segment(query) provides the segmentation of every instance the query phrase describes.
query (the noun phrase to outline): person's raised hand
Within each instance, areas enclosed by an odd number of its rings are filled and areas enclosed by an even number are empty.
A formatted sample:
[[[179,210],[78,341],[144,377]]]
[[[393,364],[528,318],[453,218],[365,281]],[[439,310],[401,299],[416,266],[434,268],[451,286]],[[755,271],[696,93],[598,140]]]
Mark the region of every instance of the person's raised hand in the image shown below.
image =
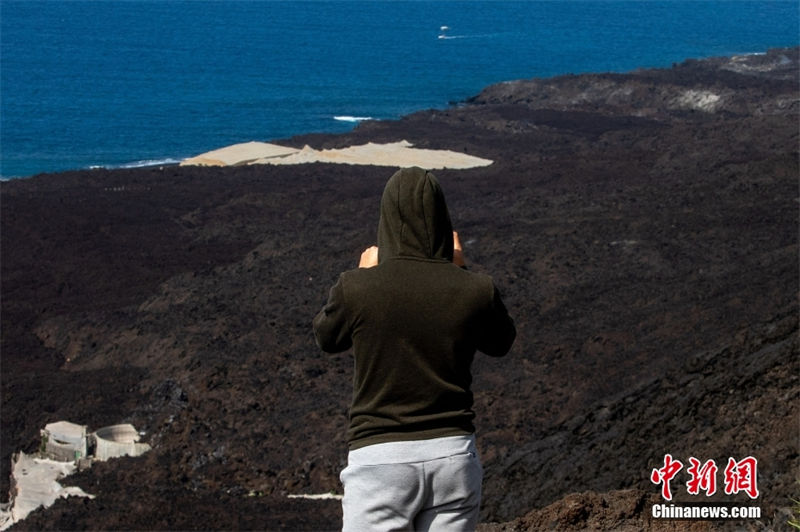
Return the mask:
[[[378,263],[378,246],[371,246],[363,251],[360,258],[359,264],[358,268],[370,268],[376,266]]]
[[[465,267],[465,262],[462,247],[457,232],[453,230],[453,263],[460,267]]]

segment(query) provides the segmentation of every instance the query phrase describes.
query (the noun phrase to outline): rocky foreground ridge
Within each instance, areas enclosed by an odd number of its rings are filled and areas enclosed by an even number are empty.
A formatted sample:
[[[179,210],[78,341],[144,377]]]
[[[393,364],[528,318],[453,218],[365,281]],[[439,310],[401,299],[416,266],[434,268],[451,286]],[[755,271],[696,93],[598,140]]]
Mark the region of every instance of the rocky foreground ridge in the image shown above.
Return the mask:
[[[477,358],[474,367],[478,437],[485,466],[483,530],[783,528],[797,489],[800,382],[798,378],[798,48],[751,56],[687,61],[668,69],[523,80],[493,85],[462,105],[412,114],[397,121],[365,122],[347,135],[304,135],[280,143],[322,149],[406,140],[421,148],[453,150],[496,161],[485,168],[438,171],[471,269],[493,273],[519,329],[518,341],[506,359]],[[183,167],[69,172],[1,183],[2,234],[2,424],[0,492],[6,493],[12,452],[36,450],[43,425],[63,419],[95,427],[128,421],[141,430],[152,451],[140,457],[116,459],[68,478],[95,499],[64,499],[11,529],[218,529],[333,530],[339,526],[339,502],[288,498],[294,494],[340,493],[338,474],[346,459],[344,436],[352,367],[349,354],[326,356],[315,347],[309,324],[339,271],[355,266],[359,252],[375,240],[379,198],[390,168],[311,164],[294,166],[209,168]],[[662,465],[666,452],[687,463],[690,455],[723,466],[728,458],[757,457],[759,498],[718,493],[711,500],[761,507],[762,519],[729,522],[653,520],[649,508],[663,500],[649,473]],[[678,501],[705,501],[686,493],[684,476],[672,482]]]

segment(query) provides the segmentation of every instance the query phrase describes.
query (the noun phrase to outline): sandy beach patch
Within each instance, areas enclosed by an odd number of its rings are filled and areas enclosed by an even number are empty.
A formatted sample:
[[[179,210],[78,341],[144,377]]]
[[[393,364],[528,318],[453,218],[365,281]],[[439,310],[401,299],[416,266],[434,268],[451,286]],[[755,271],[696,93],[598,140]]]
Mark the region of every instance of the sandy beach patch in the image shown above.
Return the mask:
[[[394,143],[380,144],[370,143],[339,149],[329,149],[317,150],[307,145],[301,149],[291,148],[273,144],[258,142],[242,143],[205,153],[182,161],[180,165],[229,166],[252,164],[291,165],[319,162],[343,164],[400,167],[417,166],[428,169],[464,169],[492,165],[492,160],[486,159],[448,150],[438,150],[414,148],[412,144],[404,140]]]
[[[283,157],[299,151],[298,149],[268,143],[251,141],[213,150],[181,161],[180,165],[219,166],[231,166],[249,164],[257,160],[266,160],[273,157]]]

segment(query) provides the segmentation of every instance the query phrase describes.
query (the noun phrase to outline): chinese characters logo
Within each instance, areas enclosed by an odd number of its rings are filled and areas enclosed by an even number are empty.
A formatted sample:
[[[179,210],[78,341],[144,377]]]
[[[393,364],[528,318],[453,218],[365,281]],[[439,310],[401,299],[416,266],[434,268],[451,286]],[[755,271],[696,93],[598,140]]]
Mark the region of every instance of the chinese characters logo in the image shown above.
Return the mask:
[[[759,495],[757,484],[757,461],[752,455],[738,461],[730,457],[723,473],[724,491],[725,495],[733,495],[743,491],[752,499],[756,499]],[[686,471],[690,477],[686,484],[688,493],[694,495],[705,492],[706,496],[710,496],[717,492],[717,476],[718,468],[713,458],[703,463],[694,457],[689,457],[690,464]],[[673,496],[670,483],[678,473],[684,468],[684,464],[679,460],[673,459],[672,454],[665,454],[663,467],[652,470],[650,480],[657,485],[661,484],[661,494],[664,499],[670,501]]]

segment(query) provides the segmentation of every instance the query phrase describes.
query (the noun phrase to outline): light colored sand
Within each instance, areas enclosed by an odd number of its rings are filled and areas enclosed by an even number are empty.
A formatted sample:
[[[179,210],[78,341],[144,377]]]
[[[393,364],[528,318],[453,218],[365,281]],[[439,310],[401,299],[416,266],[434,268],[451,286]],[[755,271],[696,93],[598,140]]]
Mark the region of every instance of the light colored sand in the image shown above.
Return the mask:
[[[295,148],[285,147],[274,144],[252,141],[254,142],[241,143],[211,151],[182,161],[180,165],[221,166],[231,166],[247,164],[257,160],[266,160],[273,157],[283,157],[299,151]]]
[[[61,462],[40,458],[20,452],[12,464],[12,491],[15,495],[9,505],[9,509],[0,511],[0,530],[5,530],[17,522],[26,518],[30,512],[42,506],[49,507],[59,498],[71,496],[77,496],[94,498],[94,496],[86,493],[78,487],[64,487],[57,481],[73,473],[76,468],[75,462]]]
[[[428,169],[464,169],[491,165],[493,161],[449,150],[435,150],[414,148],[412,144],[404,140],[399,142],[384,144],[371,143],[340,149],[329,149],[317,150],[307,146],[300,150],[268,143],[254,142],[239,144],[205,153],[182,161],[180,165],[230,166],[250,164],[270,164],[274,165],[299,164],[318,162],[345,164],[403,167],[417,166]]]
[[[316,500],[341,500],[343,497],[343,495],[328,493],[324,493],[322,494],[289,494],[287,498],[296,498]]]

